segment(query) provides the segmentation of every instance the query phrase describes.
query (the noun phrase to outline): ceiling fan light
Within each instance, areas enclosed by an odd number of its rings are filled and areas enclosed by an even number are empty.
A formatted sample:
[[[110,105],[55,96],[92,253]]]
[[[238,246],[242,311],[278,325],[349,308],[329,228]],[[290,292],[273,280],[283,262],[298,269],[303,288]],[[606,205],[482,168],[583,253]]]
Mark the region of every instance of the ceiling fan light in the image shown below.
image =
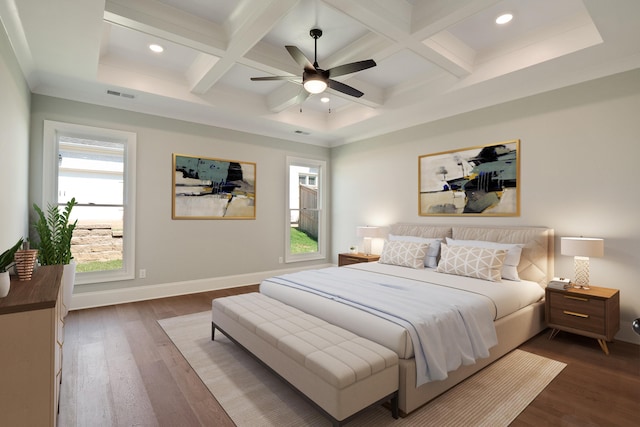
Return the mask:
[[[317,78],[312,78],[306,79],[303,85],[306,91],[312,94],[317,94],[323,92],[327,87],[327,83],[323,80]]]

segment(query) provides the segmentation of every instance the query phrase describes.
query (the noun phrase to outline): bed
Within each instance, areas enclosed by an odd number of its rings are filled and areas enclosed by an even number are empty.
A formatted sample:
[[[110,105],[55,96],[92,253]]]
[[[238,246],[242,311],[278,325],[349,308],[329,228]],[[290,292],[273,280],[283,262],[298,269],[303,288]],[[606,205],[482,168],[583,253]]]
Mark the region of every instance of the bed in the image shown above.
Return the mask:
[[[398,354],[400,371],[399,409],[402,413],[408,414],[515,348],[544,329],[543,288],[553,275],[553,229],[538,227],[493,227],[410,224],[395,224],[390,227],[381,262],[357,264],[275,277],[263,281],[260,286],[261,293],[385,346]],[[472,339],[474,351],[478,342],[487,344],[473,356],[473,360],[463,357],[459,364],[449,353],[443,353],[444,360],[452,359],[455,365],[440,369],[434,368],[429,358],[435,348],[421,334],[415,347],[416,331],[394,317],[367,308],[376,302],[352,301],[352,294],[343,294],[343,289],[349,288],[352,293],[369,294],[362,289],[377,281],[385,288],[399,286],[422,290],[426,282],[436,289],[451,288],[458,293],[481,294],[485,288],[489,294],[478,297],[478,304],[487,306],[495,338],[493,343],[489,332],[482,340]],[[479,267],[480,275],[475,271],[448,270],[447,263],[467,253],[491,255],[500,259],[487,268]],[[425,335],[447,348],[457,346],[434,338],[448,334]],[[333,282],[325,289],[315,282],[317,276],[323,277],[319,282]],[[422,359],[425,352],[429,354],[427,358],[427,380]],[[400,261],[390,256],[392,248],[401,254]],[[510,297],[501,296],[499,288],[509,290]],[[512,248],[518,252],[519,258],[514,262]],[[416,265],[416,257],[424,263],[424,267]],[[422,296],[413,300],[428,299]],[[409,252],[415,257],[405,256]]]

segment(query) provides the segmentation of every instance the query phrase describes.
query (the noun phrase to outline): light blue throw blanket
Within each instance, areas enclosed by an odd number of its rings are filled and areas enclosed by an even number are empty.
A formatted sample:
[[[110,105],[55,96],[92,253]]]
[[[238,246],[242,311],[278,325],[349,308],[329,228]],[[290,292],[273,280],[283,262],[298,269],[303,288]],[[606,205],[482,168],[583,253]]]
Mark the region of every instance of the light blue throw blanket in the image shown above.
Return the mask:
[[[494,304],[486,296],[453,288],[435,285],[409,279],[364,271],[334,267],[324,269],[303,271],[270,278],[269,281],[313,293],[366,311],[403,326],[409,333],[413,343],[417,372],[417,385],[447,378],[448,373],[463,365],[475,364],[476,359],[489,357],[489,348],[497,344],[497,338],[489,305]]]

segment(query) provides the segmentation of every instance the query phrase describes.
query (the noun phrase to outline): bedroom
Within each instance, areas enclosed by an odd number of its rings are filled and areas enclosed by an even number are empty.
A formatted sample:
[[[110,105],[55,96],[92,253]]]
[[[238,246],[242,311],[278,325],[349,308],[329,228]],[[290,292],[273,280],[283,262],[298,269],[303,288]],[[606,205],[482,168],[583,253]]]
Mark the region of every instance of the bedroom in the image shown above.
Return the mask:
[[[43,118],[97,126],[128,129],[138,133],[138,210],[137,267],[147,269],[147,278],[107,284],[86,285],[76,293],[91,294],[104,303],[137,298],[163,296],[186,289],[193,290],[224,287],[257,282],[260,276],[284,268],[277,260],[284,250],[284,226],[282,222],[284,162],[285,155],[322,159],[330,162],[330,249],[326,260],[304,263],[308,266],[336,263],[338,253],[359,242],[355,235],[357,225],[385,225],[401,221],[428,221],[416,215],[417,157],[429,153],[516,138],[522,140],[522,209],[520,217],[456,219],[458,223],[549,226],[555,229],[556,236],[583,235],[605,238],[605,257],[591,261],[593,282],[621,290],[621,329],[616,339],[639,343],[629,327],[632,320],[640,316],[640,289],[637,285],[640,229],[636,219],[638,204],[633,184],[639,149],[640,74],[635,64],[628,71],[472,111],[387,134],[330,148],[270,137],[251,135],[230,130],[32,93],[26,82],[6,35],[2,33],[2,99],[0,105],[2,128],[2,181],[8,183],[0,215],[0,233],[4,243],[27,233],[29,205],[39,199],[41,130]],[[170,220],[170,161],[173,151],[259,162],[258,216],[255,221],[209,221],[205,223]],[[221,236],[230,242],[228,247],[211,257],[219,262],[214,266],[198,258],[187,265],[178,262],[192,235],[203,231],[211,236]],[[556,273],[563,276],[572,274],[572,259],[560,255],[556,244]],[[239,261],[231,254],[248,251],[247,258]],[[192,251],[202,253],[208,248],[196,245]],[[166,230],[166,235],[158,235],[157,230]]]

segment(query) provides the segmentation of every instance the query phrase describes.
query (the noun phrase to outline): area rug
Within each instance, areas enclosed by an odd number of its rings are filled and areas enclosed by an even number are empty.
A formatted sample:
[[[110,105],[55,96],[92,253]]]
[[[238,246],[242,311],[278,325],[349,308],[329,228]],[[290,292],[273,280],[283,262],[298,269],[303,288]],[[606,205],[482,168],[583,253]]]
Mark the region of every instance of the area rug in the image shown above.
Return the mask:
[[[273,426],[331,426],[330,422],[279,378],[257,362],[243,350],[216,330],[216,340],[211,342],[211,312],[199,313],[160,320],[161,326],[234,422],[238,427]],[[372,407],[350,422],[349,426],[395,426],[399,427],[416,426],[508,426],[562,370],[566,364],[520,350],[515,350],[405,418],[393,420],[388,410],[381,406]]]

